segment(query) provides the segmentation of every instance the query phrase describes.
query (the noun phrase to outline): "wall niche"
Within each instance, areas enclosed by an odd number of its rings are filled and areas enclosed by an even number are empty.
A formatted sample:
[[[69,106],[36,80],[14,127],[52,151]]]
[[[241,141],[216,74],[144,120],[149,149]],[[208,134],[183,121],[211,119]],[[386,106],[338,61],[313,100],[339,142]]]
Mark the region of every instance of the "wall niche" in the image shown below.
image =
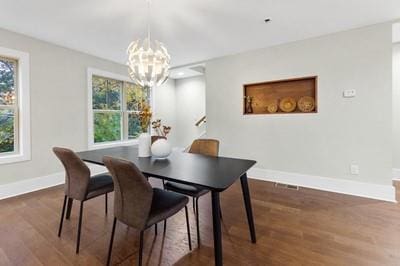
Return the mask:
[[[243,103],[243,115],[262,114],[289,114],[312,113],[318,113],[317,92],[317,76],[312,76],[310,77],[305,77],[280,80],[249,84],[245,84],[243,87],[244,94]]]

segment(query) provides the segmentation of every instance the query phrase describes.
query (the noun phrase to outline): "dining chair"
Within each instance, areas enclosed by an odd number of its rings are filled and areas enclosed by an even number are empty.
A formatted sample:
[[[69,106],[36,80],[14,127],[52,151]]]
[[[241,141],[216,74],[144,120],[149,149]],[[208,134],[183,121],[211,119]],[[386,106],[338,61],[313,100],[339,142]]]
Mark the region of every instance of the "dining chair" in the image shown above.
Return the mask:
[[[199,213],[198,202],[199,198],[209,192],[209,190],[204,188],[200,186],[188,185],[169,181],[164,183],[164,189],[169,191],[173,191],[179,193],[192,197],[193,201],[193,207],[196,217],[197,236],[198,246],[200,246],[200,238],[199,217]],[[217,157],[219,152],[219,141],[214,139],[197,139],[193,141],[193,142],[188,152],[198,154],[209,156]],[[220,212],[220,216],[222,219],[222,215]]]
[[[113,191],[114,189],[112,178],[108,173],[91,176],[90,170],[86,164],[71,150],[66,148],[54,147],[53,151],[63,165],[66,173],[65,177],[64,198],[58,234],[59,238],[61,235],[62,229],[65,211],[66,211],[67,199],[68,201],[67,213],[64,218],[69,219],[72,206],[72,201],[75,200],[80,201],[80,206],[76,248],[76,253],[79,253],[80,243],[80,239],[83,214],[83,203],[88,200],[105,194],[105,213],[107,214],[108,203],[107,194]]]
[[[113,179],[115,188],[114,197],[114,218],[107,261],[107,265],[110,264],[116,224],[117,220],[140,231],[138,265],[142,265],[143,241],[144,230],[161,221],[164,221],[178,212],[183,208],[185,209],[186,220],[189,248],[191,251],[191,241],[187,205],[189,199],[185,196],[178,193],[167,191],[157,188],[152,187],[146,178],[132,162],[121,159],[105,156],[103,160]]]

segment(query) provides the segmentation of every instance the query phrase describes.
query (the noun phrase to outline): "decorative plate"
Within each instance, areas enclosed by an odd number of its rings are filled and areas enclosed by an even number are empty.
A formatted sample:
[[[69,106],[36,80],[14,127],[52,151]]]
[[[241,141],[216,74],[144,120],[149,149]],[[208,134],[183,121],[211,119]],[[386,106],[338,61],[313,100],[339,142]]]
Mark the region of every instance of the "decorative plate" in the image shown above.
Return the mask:
[[[304,96],[299,99],[297,104],[300,111],[303,112],[312,112],[315,108],[315,101],[313,97],[308,96]]]
[[[287,98],[284,98],[280,101],[279,106],[280,110],[287,113],[292,112],[296,109],[296,100],[294,98],[290,97],[285,97]]]
[[[270,113],[276,113],[278,109],[278,103],[275,99],[274,101],[269,102],[266,108],[268,109],[266,110]]]

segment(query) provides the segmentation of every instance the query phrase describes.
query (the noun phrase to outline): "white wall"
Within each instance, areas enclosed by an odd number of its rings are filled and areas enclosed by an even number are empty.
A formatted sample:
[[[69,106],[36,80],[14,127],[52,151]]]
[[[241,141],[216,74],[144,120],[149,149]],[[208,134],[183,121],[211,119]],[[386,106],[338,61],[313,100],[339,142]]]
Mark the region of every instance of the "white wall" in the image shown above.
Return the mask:
[[[207,135],[221,140],[221,155],[255,159],[258,168],[340,179],[348,179],[362,182],[386,185],[391,184],[392,150],[391,144],[392,136],[392,108],[391,103],[392,61],[391,24],[387,23],[312,39],[216,59],[206,62],[206,79]],[[311,75],[318,75],[318,114],[303,114],[242,116],[243,93],[243,84]],[[342,98],[343,89],[357,89],[357,97],[350,99]],[[350,163],[357,163],[360,168],[360,175],[351,175],[349,167]]]
[[[197,76],[195,77],[180,79],[176,80],[175,84],[176,114],[176,127],[174,130],[177,135],[177,146],[185,148],[189,146],[192,142],[206,131],[206,124],[203,123],[200,127],[195,126],[196,122],[205,115],[205,80],[204,76]]]
[[[393,167],[399,169],[400,169],[400,43],[393,44]],[[395,176],[398,177],[400,176]]]
[[[152,120],[161,119],[163,125],[173,127],[169,135],[168,134],[168,139],[172,146],[177,146],[178,140],[178,134],[176,128],[176,99],[175,84],[175,80],[169,79],[168,81],[159,87],[155,88],[155,90],[153,94],[154,100],[153,116]]]
[[[62,167],[50,150],[54,146],[66,146],[78,151],[87,149],[87,68],[91,67],[127,76],[127,66],[115,63],[41,41],[0,29],[0,46],[30,53],[31,120],[32,160],[25,162],[4,165],[0,165],[0,185],[20,181],[24,179],[46,176],[62,171]],[[161,87],[155,89],[154,103],[159,108],[154,112],[166,122],[174,124],[175,120],[174,97],[174,81],[169,81]]]

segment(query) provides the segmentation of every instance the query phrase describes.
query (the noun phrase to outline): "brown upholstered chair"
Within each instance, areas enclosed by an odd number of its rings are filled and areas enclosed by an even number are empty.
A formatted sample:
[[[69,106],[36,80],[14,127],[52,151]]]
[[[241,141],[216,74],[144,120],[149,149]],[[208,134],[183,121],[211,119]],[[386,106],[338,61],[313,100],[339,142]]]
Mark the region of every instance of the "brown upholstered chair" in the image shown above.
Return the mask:
[[[164,189],[171,191],[177,192],[192,197],[193,201],[193,208],[195,212],[196,216],[196,220],[197,234],[198,245],[200,246],[200,238],[199,219],[198,200],[200,196],[204,195],[210,191],[200,186],[187,185],[179,183],[173,182],[167,181],[169,182],[164,183]],[[217,157],[219,152],[219,141],[214,139],[196,139],[192,144],[189,150],[189,153],[201,154],[203,155]],[[221,218],[222,218],[221,212],[220,214]]]
[[[64,148],[54,147],[53,151],[62,163],[65,169],[66,175],[65,174],[64,200],[61,217],[58,234],[59,238],[60,237],[62,229],[65,211],[68,198],[68,203],[66,219],[69,219],[73,200],[77,200],[80,201],[80,209],[76,248],[76,253],[79,253],[80,239],[83,209],[83,203],[88,200],[105,194],[105,211],[107,215],[107,193],[112,192],[114,189],[112,178],[109,174],[101,174],[91,177],[90,170],[84,162],[71,150]]]
[[[178,212],[183,208],[185,209],[189,248],[191,251],[191,243],[189,221],[187,208],[188,198],[180,194],[163,190],[158,188],[152,188],[150,184],[146,178],[132,162],[120,159],[104,156],[103,161],[111,174],[114,182],[115,191],[114,196],[114,219],[108,254],[107,265],[111,264],[110,263],[114,236],[117,220],[140,231],[140,237],[139,258],[138,263],[140,266],[142,262],[143,240],[143,234],[146,229],[172,216]]]

